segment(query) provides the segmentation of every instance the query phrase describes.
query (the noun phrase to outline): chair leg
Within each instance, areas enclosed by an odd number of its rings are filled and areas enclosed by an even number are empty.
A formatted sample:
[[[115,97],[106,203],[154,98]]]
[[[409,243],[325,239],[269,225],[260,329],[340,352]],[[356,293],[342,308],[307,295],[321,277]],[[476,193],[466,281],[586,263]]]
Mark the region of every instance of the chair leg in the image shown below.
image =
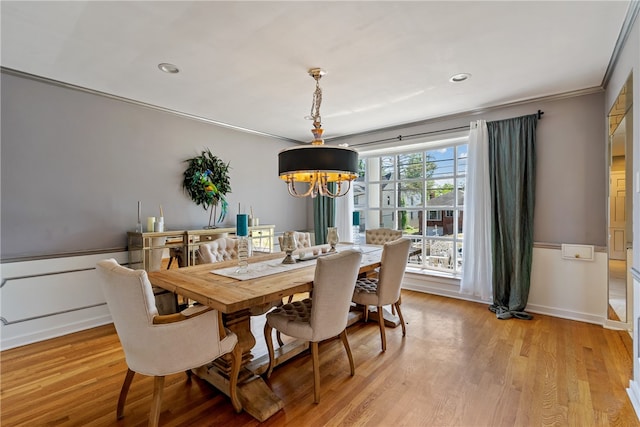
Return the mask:
[[[320,397],[320,382],[319,365],[318,346],[318,342],[310,342],[311,347],[312,359],[314,379],[314,403],[319,403]]]
[[[240,413],[242,410],[242,405],[238,397],[237,392],[237,388],[238,378],[241,366],[242,360],[242,350],[238,344],[236,344],[232,352],[232,364],[230,376],[230,396],[233,406],[237,413]]]
[[[382,305],[377,307],[378,312],[379,324],[381,338],[382,344],[382,351],[386,351],[386,336],[385,331],[384,318],[382,309]]]
[[[346,329],[340,334],[340,337],[346,350],[350,365],[350,368],[351,376],[355,376],[355,366],[351,350],[349,344]]]
[[[161,406],[164,383],[164,376],[154,376],[154,388],[148,426],[153,427],[158,426]]]
[[[123,413],[127,395],[131,384],[135,374],[135,372],[128,368],[124,382],[122,386],[117,406],[117,420],[123,418]]]
[[[398,314],[400,321],[402,327],[403,337],[406,336],[406,328],[405,324],[400,307],[400,301],[399,301],[394,304],[394,305]]]
[[[368,305],[365,305],[364,308],[364,321],[365,323],[368,322],[369,314],[369,309]]]
[[[268,322],[265,322],[264,333],[265,341],[267,345],[268,352],[269,358],[269,363],[265,373],[265,374],[268,379],[271,375],[273,368],[273,362],[275,357],[274,353],[274,349],[272,339],[272,328]]]
[[[284,346],[284,343],[281,337],[281,332],[277,330],[276,332],[276,336],[278,343],[280,347]]]

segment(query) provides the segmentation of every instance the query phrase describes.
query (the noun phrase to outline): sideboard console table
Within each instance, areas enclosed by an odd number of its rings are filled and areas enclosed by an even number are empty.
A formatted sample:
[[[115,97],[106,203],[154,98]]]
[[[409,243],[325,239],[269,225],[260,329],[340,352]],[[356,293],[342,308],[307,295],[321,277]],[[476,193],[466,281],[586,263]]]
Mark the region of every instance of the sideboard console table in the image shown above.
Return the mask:
[[[180,263],[180,267],[196,265],[197,261],[197,250],[200,244],[212,241],[221,237],[235,237],[236,227],[231,228],[222,228],[191,230],[178,230],[159,232],[128,232],[128,256],[129,268],[136,269],[143,269],[147,271],[156,271],[161,269],[163,255],[167,249],[170,257],[177,257]],[[261,225],[248,227],[253,251],[260,252],[272,252],[274,247],[275,231],[275,225]]]

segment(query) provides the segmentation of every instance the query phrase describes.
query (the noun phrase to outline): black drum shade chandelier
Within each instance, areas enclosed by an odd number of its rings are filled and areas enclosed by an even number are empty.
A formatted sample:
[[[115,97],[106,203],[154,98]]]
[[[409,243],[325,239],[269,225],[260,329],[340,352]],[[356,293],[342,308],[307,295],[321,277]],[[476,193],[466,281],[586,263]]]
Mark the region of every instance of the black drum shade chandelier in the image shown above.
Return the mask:
[[[308,74],[316,80],[316,86],[312,102],[310,119],[314,120],[312,132],[314,140],[308,145],[283,150],[278,154],[279,174],[280,178],[286,182],[289,194],[295,197],[314,197],[318,195],[327,196],[333,198],[346,195],[351,187],[351,182],[358,177],[358,155],[356,151],[345,147],[324,145],[322,123],[321,125],[320,107],[322,100],[322,91],[319,85],[319,79],[327,73],[322,68],[311,68]],[[304,189],[302,191],[296,188],[296,184]],[[330,183],[335,183],[332,189]]]

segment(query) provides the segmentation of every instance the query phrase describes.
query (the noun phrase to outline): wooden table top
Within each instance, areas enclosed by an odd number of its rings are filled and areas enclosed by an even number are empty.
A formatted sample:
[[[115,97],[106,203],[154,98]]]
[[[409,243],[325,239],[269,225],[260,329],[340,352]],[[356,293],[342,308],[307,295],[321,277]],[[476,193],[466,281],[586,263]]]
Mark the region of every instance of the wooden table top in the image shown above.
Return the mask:
[[[212,270],[228,267],[237,266],[237,260],[231,260],[212,264],[205,264],[182,268],[158,271],[148,273],[150,281],[153,285],[170,291],[211,307],[227,314],[268,304],[293,294],[311,291],[315,272],[315,263],[305,267],[248,280],[240,280],[211,273]],[[250,264],[263,261],[284,258],[285,254],[282,252],[255,256],[249,259]],[[369,272],[380,266],[380,256],[376,261],[369,261],[361,266],[360,275]]]

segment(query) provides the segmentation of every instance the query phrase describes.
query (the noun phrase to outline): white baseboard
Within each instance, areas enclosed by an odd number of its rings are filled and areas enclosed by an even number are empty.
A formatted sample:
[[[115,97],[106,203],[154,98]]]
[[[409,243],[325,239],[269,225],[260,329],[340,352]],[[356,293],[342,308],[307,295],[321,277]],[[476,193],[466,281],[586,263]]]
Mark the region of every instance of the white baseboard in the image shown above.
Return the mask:
[[[110,323],[111,317],[95,274],[95,265],[100,259],[115,258],[119,263],[127,264],[127,252],[110,253],[7,263],[1,264],[0,305],[0,349],[4,350],[56,337]]]
[[[618,329],[620,325],[612,325],[606,320],[607,298],[607,258],[605,253],[596,253],[593,261],[579,261],[563,259],[560,248],[542,248],[534,247],[530,291],[526,311],[535,314],[540,314],[601,325]],[[484,301],[477,297],[459,293],[459,279],[412,273],[407,271],[402,288],[490,305],[493,301]]]
[[[463,294],[459,292],[459,287],[453,288],[443,287],[440,281],[434,283],[431,278],[425,278],[420,279],[406,280],[403,283],[403,289],[411,290],[447,297],[489,305],[491,305],[493,301],[485,301],[471,295]],[[604,325],[605,321],[603,316],[586,313],[576,312],[556,307],[549,307],[532,304],[527,304],[526,311],[533,314],[541,314],[570,320],[574,320],[601,325]]]
[[[629,384],[629,388],[627,388],[627,392],[631,402],[636,414],[640,414],[640,385],[638,382],[631,380]]]
[[[92,309],[79,310],[72,314],[49,316],[43,319],[35,320],[20,326],[25,327],[16,328],[8,333],[4,334],[4,329],[10,326],[2,326],[3,330],[0,347],[0,350],[5,350],[61,336],[107,324],[112,323],[112,319],[106,304]]]

